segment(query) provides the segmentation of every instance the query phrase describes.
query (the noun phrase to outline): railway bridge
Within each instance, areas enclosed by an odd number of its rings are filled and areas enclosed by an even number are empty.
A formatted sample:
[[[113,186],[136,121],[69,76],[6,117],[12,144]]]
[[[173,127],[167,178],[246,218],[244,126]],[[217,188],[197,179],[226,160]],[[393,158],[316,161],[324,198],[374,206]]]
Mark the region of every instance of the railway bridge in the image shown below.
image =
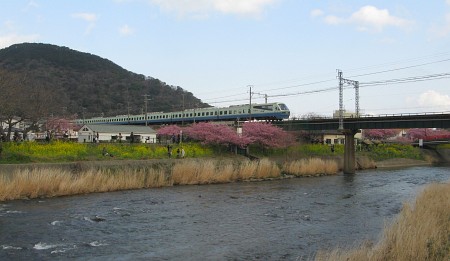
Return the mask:
[[[442,112],[440,113],[408,114],[397,114],[374,116],[363,116],[359,117],[343,118],[341,122],[339,118],[319,118],[303,120],[290,120],[277,123],[277,125],[287,131],[310,130],[340,130],[345,136],[344,168],[343,172],[347,174],[355,174],[355,150],[354,135],[362,129],[397,129],[420,128],[450,128],[450,112]]]

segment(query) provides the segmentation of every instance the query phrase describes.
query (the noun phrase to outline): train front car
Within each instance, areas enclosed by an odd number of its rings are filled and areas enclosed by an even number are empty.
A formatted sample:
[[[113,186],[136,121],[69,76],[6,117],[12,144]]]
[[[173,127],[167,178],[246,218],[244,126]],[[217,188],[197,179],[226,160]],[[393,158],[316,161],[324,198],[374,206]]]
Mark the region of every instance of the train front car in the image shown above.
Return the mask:
[[[252,119],[261,120],[281,120],[289,118],[290,112],[286,105],[283,103],[265,103],[261,104],[252,104],[252,108],[251,115],[249,115]]]
[[[279,112],[276,117],[280,120],[284,119],[288,119],[290,115],[290,111],[288,107],[283,103],[276,103],[276,112]]]

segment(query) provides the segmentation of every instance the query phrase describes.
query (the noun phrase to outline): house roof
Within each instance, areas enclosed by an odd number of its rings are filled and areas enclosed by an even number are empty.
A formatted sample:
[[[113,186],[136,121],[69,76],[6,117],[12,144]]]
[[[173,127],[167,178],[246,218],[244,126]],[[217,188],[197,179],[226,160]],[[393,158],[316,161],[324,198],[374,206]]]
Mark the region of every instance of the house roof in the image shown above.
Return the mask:
[[[125,125],[120,125],[100,124],[87,124],[82,127],[87,126],[90,130],[101,133],[129,133],[133,132],[135,134],[155,134],[156,132],[155,130],[147,126]]]

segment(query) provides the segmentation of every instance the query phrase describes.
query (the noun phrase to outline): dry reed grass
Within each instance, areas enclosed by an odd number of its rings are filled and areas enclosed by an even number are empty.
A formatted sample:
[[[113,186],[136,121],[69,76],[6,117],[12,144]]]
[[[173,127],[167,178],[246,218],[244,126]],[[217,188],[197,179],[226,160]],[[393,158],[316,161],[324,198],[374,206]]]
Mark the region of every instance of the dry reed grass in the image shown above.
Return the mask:
[[[176,185],[204,184],[212,183],[212,177],[215,173],[215,165],[213,161],[203,160],[184,160],[176,163],[173,167],[172,172],[172,176],[173,184]]]
[[[281,171],[277,164],[267,159],[262,159],[258,161],[243,160],[185,159],[166,166],[148,167],[130,165],[120,167],[112,166],[103,168],[89,167],[80,167],[70,170],[54,168],[39,168],[18,170],[9,175],[0,175],[0,201],[24,198],[33,198],[50,197],[91,193],[178,185],[224,183],[242,180],[264,179],[281,177]],[[283,169],[290,174],[298,175],[333,174],[337,172],[337,165],[335,161],[325,161],[318,159],[311,159],[292,162]]]
[[[250,161],[246,160],[237,162],[229,161],[223,162],[219,160],[184,160],[175,164],[172,170],[173,185],[203,184],[232,182],[239,180],[244,180],[270,178],[281,177],[281,172],[277,165],[267,159],[263,159],[259,161]]]
[[[339,170],[337,162],[333,160],[325,160],[317,158],[310,158],[304,159],[284,163],[283,167],[283,171],[287,174],[298,176],[309,176],[328,175],[337,174],[338,170]]]
[[[267,178],[275,178],[280,177],[281,173],[281,171],[279,167],[268,159],[261,159],[258,163],[256,172],[254,174],[254,178],[260,179]]]
[[[377,167],[375,161],[367,157],[357,157],[356,159],[357,169],[373,169]]]
[[[356,260],[385,260],[389,261],[432,260],[450,260],[450,184],[434,184],[427,186],[424,190],[417,198],[414,204],[406,203],[398,216],[391,226],[385,228],[382,238],[378,244],[372,246],[367,244],[363,245],[356,249],[352,250],[336,249],[329,252],[319,251],[315,260],[321,261],[326,260],[346,260],[351,261]]]
[[[165,173],[161,170],[146,169],[140,170],[135,170],[128,173],[119,173],[106,170],[100,170],[90,169],[77,174],[59,169],[47,168],[41,169],[37,168],[32,170],[26,169],[20,170],[15,172],[10,175],[0,175],[0,201],[11,200],[25,198],[36,198],[62,196],[89,193],[114,191],[132,189],[168,186],[172,185],[172,181],[167,179]]]
[[[133,166],[122,168],[79,168],[76,173],[66,170],[55,168],[39,168],[18,170],[9,175],[0,175],[0,201],[27,198],[36,198],[62,196],[100,192],[157,187],[177,185],[223,183],[241,180],[259,179],[279,177],[281,173],[276,164],[266,159],[260,161],[204,160],[188,159],[190,160],[181,160],[166,168],[140,168]]]

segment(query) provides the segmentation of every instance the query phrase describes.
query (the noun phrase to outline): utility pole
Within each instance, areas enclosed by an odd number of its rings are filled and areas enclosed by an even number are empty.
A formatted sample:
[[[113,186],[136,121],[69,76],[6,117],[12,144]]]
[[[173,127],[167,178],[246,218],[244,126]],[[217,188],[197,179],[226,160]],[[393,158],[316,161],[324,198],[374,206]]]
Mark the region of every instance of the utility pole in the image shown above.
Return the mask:
[[[130,110],[129,101],[127,106],[127,110],[128,118],[127,116],[128,119],[128,123],[130,123]]]
[[[127,86],[127,115],[128,123],[130,123],[130,110],[129,95],[129,89]]]
[[[182,126],[184,126],[185,109],[185,93],[182,93]]]
[[[147,104],[149,99],[147,97],[151,95],[145,94],[143,95],[144,97],[145,113],[145,126],[149,125],[148,124],[147,121],[148,117],[147,116],[148,112],[148,108]]]
[[[265,100],[265,103],[267,103],[268,99],[268,95],[266,94],[261,93],[257,92],[253,92],[252,95],[254,94],[258,94],[259,95],[264,96]]]
[[[82,107],[82,112],[83,120],[83,124],[85,124],[85,112],[86,108],[84,107]]]
[[[344,129],[343,126],[343,79],[342,75],[343,75],[342,71],[338,69],[337,72],[338,72],[339,86],[339,130],[343,130]]]
[[[358,117],[359,119],[360,115],[359,98],[359,81],[355,81],[354,83],[355,93],[355,109],[356,117]]]
[[[251,122],[252,114],[252,89],[253,85],[248,85],[249,89],[249,95],[250,93],[249,97],[250,95],[249,100],[249,117],[250,115],[249,119]]]
[[[336,70],[338,71],[339,87],[339,129],[343,131],[343,87],[344,83],[347,84],[353,85],[355,89],[355,111],[356,117],[360,116],[359,95],[359,81],[352,80],[343,78],[343,74],[341,70]]]

